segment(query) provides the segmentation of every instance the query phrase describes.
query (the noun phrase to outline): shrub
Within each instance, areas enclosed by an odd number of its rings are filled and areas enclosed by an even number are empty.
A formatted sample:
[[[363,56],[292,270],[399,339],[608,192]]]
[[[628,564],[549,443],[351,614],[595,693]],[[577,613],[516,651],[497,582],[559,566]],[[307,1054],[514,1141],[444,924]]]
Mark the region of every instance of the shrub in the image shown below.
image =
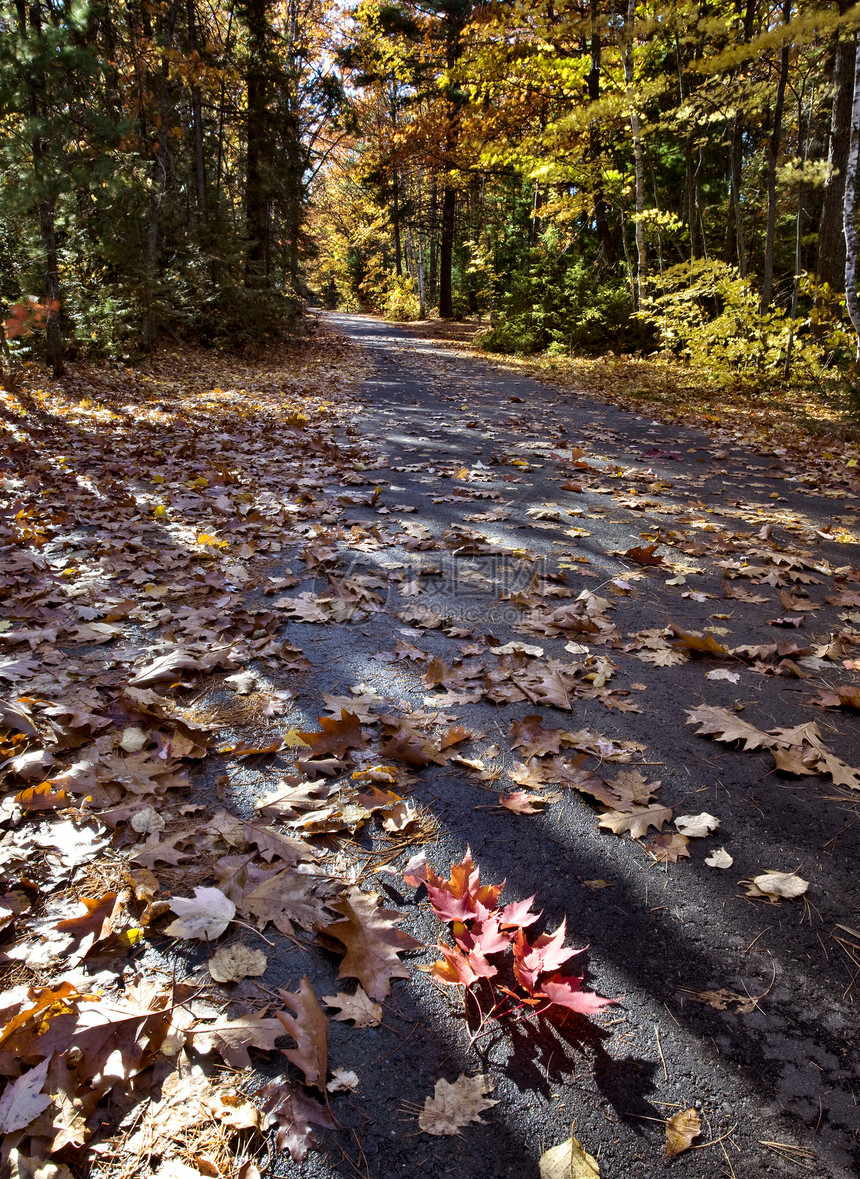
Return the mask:
[[[631,319],[629,291],[625,283],[617,278],[601,280],[595,268],[560,251],[548,235],[541,248],[533,251],[527,268],[513,276],[509,290],[499,298],[492,328],[482,339],[482,347],[493,352],[534,352],[546,349],[555,355],[570,352],[602,352],[612,348],[628,349],[642,344],[642,325]]]

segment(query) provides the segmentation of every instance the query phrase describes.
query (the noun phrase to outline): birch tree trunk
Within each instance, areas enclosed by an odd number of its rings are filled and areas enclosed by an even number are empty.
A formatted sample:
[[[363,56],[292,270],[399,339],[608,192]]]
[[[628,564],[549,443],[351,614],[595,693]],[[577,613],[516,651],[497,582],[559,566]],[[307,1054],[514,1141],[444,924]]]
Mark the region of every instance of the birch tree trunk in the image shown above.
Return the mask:
[[[854,87],[849,146],[846,168],[843,214],[843,224],[846,247],[845,274],[845,289],[847,309],[857,337],[857,355],[860,360],[860,306],[858,302],[856,276],[857,250],[857,235],[854,206],[855,201],[858,160],[860,149],[860,38],[858,38],[854,68]]]

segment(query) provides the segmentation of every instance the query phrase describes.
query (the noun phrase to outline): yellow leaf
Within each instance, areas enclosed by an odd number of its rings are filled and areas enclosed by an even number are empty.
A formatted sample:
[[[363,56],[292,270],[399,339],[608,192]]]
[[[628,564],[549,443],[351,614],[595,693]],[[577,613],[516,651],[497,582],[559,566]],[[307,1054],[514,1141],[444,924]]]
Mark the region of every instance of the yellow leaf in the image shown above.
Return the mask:
[[[117,940],[120,945],[130,948],[135,946],[144,939],[144,930],[137,928],[130,928],[120,932],[117,936]]]
[[[552,1148],[543,1153],[539,1161],[540,1179],[600,1179],[600,1168],[594,1157],[585,1151],[573,1134],[573,1125],[570,1138],[563,1143]]]
[[[291,728],[284,734],[283,741],[284,748],[297,748],[301,747],[310,748],[308,742],[304,741],[296,728]]]
[[[693,1139],[701,1134],[701,1120],[698,1113],[694,1108],[679,1112],[666,1120],[666,1157],[673,1157],[690,1149]]]

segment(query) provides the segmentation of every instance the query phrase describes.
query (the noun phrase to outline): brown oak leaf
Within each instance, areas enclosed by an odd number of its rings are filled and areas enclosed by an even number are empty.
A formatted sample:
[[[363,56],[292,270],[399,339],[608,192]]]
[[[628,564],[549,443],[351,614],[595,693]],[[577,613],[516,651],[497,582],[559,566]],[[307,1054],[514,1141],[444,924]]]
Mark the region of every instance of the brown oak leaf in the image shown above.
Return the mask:
[[[109,893],[99,898],[80,897],[85,910],[83,914],[59,922],[53,927],[57,930],[69,933],[74,937],[70,950],[82,957],[86,956],[95,945],[109,937],[114,930],[112,924],[120,909],[118,893]]]
[[[343,915],[341,919],[323,927],[323,932],[343,945],[347,949],[337,978],[357,978],[371,999],[382,1000],[390,994],[392,979],[409,977],[409,968],[399,959],[398,954],[422,947],[422,943],[406,932],[394,927],[404,918],[400,912],[379,907],[379,894],[373,892],[365,893],[352,886],[348,893],[329,907]]]
[[[277,1018],[296,1043],[296,1048],[283,1050],[287,1059],[303,1072],[306,1084],[320,1090],[325,1091],[327,1064],[327,1042],[328,1028],[327,1019],[311,987],[306,975],[301,981],[298,991],[293,993],[282,990],[277,991],[281,999],[294,1012],[293,1016],[284,1011],[276,1011]]]
[[[317,1149],[317,1144],[311,1129],[311,1124],[332,1130],[336,1124],[331,1113],[314,1099],[291,1085],[286,1081],[282,1080],[265,1085],[258,1095],[261,1102],[261,1109],[268,1119],[268,1126],[278,1126],[275,1142],[277,1149],[281,1151],[288,1150],[294,1162],[304,1161],[309,1149]]]
[[[686,835],[668,832],[656,836],[646,845],[646,849],[651,852],[658,863],[674,863],[680,858],[691,858],[687,846],[689,841]]]

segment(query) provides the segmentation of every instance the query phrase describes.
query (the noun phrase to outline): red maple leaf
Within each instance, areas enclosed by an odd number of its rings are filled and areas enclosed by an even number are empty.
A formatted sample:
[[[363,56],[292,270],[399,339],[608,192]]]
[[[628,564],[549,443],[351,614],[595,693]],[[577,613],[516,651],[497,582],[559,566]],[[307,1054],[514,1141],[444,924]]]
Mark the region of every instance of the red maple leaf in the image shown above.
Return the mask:
[[[593,992],[581,990],[583,980],[582,976],[564,976],[556,974],[541,984],[542,992],[537,997],[544,997],[549,1000],[550,1005],[563,1007],[581,1014],[592,1015],[607,1005],[615,1003],[619,1000],[607,998]]]

